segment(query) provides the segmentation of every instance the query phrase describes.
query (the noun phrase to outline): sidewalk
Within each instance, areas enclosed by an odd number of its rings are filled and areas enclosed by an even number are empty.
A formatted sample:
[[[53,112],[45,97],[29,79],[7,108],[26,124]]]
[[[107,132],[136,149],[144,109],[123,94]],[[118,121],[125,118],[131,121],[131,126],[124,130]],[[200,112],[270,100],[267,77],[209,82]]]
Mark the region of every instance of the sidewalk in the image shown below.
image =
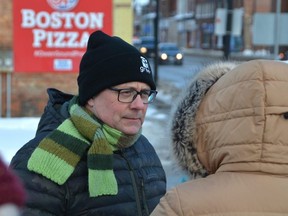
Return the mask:
[[[149,115],[147,115],[146,119],[143,126],[143,133],[153,145],[160,159],[166,174],[167,180],[167,189],[170,189],[175,186],[187,180],[188,178],[187,174],[178,166],[178,163],[175,159],[173,153],[171,141],[171,137],[170,124],[172,117],[171,109],[173,105],[173,100],[180,94],[180,89],[176,87],[173,83],[166,81],[162,81],[160,80],[157,87],[158,94],[156,100],[152,103],[148,109]]]
[[[256,52],[250,51],[246,50],[248,51],[238,52],[231,52],[230,57],[230,58],[235,60],[246,61],[256,59],[271,59],[271,60],[275,59],[275,56],[272,54],[268,53],[263,50],[261,52],[261,50]],[[193,48],[183,48],[182,50],[185,55],[204,56],[208,56],[218,58],[220,59],[224,57],[224,54],[222,50],[203,49]]]

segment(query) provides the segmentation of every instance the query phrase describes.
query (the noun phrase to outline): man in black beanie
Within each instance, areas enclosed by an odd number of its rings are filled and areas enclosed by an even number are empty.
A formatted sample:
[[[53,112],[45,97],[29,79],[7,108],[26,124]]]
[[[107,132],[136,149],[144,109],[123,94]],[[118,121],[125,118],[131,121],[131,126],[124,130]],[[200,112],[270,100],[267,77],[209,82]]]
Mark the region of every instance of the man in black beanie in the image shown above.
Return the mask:
[[[137,49],[118,37],[111,37],[100,31],[92,33],[88,41],[87,50],[82,59],[80,65],[80,71],[78,79],[79,93],[79,101],[83,106],[87,100],[106,88],[127,82],[136,81],[147,83],[153,91],[156,89],[152,74],[151,68],[147,59],[143,56],[140,53]],[[91,88],[86,88],[88,84]]]
[[[12,159],[11,166],[22,180],[29,196],[26,205],[23,211],[23,215],[70,215],[113,215],[122,216],[149,215],[166,192],[166,177],[160,161],[153,147],[147,139],[142,135],[141,130],[149,103],[153,102],[157,93],[150,65],[147,59],[134,47],[118,37],[112,37],[100,31],[96,31],[90,35],[86,51],[81,60],[78,80],[79,92],[77,96],[69,95],[54,89],[48,89],[49,101],[40,120],[35,138],[22,147]]]

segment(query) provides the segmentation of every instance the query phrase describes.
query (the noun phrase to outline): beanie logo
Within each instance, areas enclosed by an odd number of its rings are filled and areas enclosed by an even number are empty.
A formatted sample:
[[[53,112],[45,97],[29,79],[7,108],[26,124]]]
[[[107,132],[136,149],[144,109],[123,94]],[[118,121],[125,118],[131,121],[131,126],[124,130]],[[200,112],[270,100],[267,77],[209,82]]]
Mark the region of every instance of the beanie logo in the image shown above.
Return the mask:
[[[145,57],[140,56],[142,64],[142,66],[140,66],[140,70],[143,74],[143,72],[151,73],[151,71],[149,67],[149,65],[147,59],[143,58]]]

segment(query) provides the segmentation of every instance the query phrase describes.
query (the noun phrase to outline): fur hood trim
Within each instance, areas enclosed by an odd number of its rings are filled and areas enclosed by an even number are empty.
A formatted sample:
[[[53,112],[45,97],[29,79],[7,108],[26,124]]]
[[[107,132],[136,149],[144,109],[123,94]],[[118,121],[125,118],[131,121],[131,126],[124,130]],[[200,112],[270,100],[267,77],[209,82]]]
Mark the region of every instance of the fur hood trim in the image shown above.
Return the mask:
[[[218,62],[209,65],[200,70],[193,80],[188,84],[188,88],[183,91],[180,95],[180,99],[172,109],[172,120],[171,124],[172,144],[173,152],[180,166],[195,178],[198,176],[204,177],[208,175],[208,173],[204,166],[202,165],[197,156],[197,147],[194,141],[196,134],[195,122],[194,120],[199,106],[205,94],[214,83],[225,74],[230,71],[238,65],[236,62]]]

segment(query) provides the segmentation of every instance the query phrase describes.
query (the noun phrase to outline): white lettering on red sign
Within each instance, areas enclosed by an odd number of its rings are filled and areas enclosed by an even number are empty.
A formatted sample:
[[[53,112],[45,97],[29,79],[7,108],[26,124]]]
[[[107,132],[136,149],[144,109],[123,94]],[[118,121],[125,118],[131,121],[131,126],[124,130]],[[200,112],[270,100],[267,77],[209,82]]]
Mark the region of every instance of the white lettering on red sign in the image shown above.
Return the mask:
[[[85,47],[89,37],[89,32],[83,32],[80,36],[78,32],[71,32],[51,31],[46,31],[42,29],[33,29],[33,33],[34,41],[32,46],[36,48],[42,47],[42,43],[45,42],[47,43],[45,44],[47,48],[83,48]]]
[[[86,44],[89,37],[89,32],[83,32],[80,36],[78,32],[68,31],[50,31],[44,30],[48,28],[57,29],[70,29],[74,28],[81,29],[102,29],[103,27],[104,13],[100,12],[99,13],[91,12],[87,13],[83,12],[73,13],[75,12],[55,12],[49,13],[45,11],[41,11],[37,13],[31,9],[21,9],[22,19],[21,28],[33,28],[32,32],[34,38],[32,46],[38,48],[42,47],[45,44],[47,48],[84,48]]]
[[[103,25],[104,13],[100,12],[98,13],[88,12],[90,13],[81,12],[77,13],[71,12],[52,12],[50,15],[48,12],[42,11],[37,13],[30,9],[22,9],[21,11],[22,17],[22,21],[21,26],[24,28],[50,28],[57,29],[61,28],[70,29],[74,27],[80,29],[91,28],[89,29],[97,28],[102,29]]]

